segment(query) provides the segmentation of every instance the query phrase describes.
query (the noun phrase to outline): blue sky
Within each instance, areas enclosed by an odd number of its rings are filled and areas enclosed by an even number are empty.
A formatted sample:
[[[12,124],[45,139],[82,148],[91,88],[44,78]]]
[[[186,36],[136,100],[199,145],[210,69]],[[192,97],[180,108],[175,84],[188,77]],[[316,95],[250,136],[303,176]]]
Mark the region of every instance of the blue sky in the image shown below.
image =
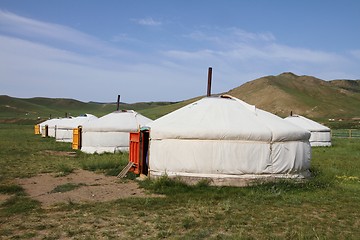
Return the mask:
[[[178,101],[206,94],[207,75],[208,67],[213,67],[212,93],[224,92],[260,77],[270,75],[277,75],[283,72],[292,72],[298,75],[311,75],[325,80],[342,79],[360,79],[360,1],[354,0],[329,1],[313,0],[298,1],[294,0],[154,0],[75,0],[0,0],[0,95],[7,95],[24,98],[37,97],[72,98],[84,101],[96,101],[103,102],[116,101],[118,93],[124,102],[155,101]]]

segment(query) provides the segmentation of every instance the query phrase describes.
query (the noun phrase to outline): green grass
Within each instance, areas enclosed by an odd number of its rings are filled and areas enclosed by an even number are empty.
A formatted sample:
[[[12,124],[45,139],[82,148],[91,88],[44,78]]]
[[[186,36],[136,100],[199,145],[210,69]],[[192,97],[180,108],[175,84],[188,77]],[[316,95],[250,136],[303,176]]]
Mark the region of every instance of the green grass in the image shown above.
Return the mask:
[[[67,183],[65,184],[59,185],[54,188],[51,192],[52,193],[56,193],[61,192],[61,193],[69,191],[71,191],[78,188],[82,186],[83,186],[87,185],[83,183],[78,184],[72,183]]]
[[[28,214],[33,211],[39,211],[40,213],[40,203],[37,201],[25,196],[14,196],[2,204],[0,206],[1,211],[0,212],[0,217],[6,216],[17,215],[21,215]]]
[[[70,164],[63,163],[59,163],[57,167],[58,174],[56,175],[59,176],[64,176],[68,175],[74,171],[74,167],[69,165]]]
[[[20,186],[12,184],[1,184],[0,187],[0,193],[3,194],[9,194],[24,195],[24,189]]]
[[[75,157],[43,154],[44,150],[59,151],[70,151],[70,144],[55,143],[53,139],[46,139],[33,135],[32,126],[20,125],[0,125],[0,165],[0,193],[11,197],[0,206],[0,237],[7,239],[23,239],[27,238],[44,239],[70,238],[75,239],[157,239],[161,238],[170,239],[358,239],[360,232],[360,139],[333,139],[333,146],[324,148],[312,148],[312,178],[304,182],[281,181],[261,184],[245,188],[225,187],[209,187],[205,181],[195,186],[188,186],[181,182],[164,177],[153,181],[148,180],[138,183],[150,192],[161,194],[166,197],[153,197],[120,199],[108,202],[81,204],[72,202],[45,209],[25,194],[22,188],[13,183],[13,178],[32,176],[42,172],[58,173],[66,169],[71,170],[81,168],[103,172],[120,170],[127,162],[127,154],[109,154],[91,155],[78,152]],[[76,186],[62,186],[66,190]]]
[[[102,154],[82,154],[80,157],[79,162],[82,169],[93,171],[98,171],[103,172],[107,175],[115,176],[119,174],[121,170],[125,167],[128,162],[128,154],[126,153],[117,153],[115,154],[106,153]]]
[[[331,134],[332,134],[333,137],[351,138],[360,138],[360,130],[356,129],[338,129],[336,130],[332,130]]]
[[[72,158],[67,156],[59,156],[55,154],[49,154],[48,150],[63,152],[70,151],[71,147],[70,143],[65,143],[55,142],[55,140],[51,138],[42,138],[38,135],[33,135],[33,126],[26,125],[4,124],[0,124],[0,144],[1,148],[0,155],[0,159],[2,166],[0,169],[0,179],[4,178],[27,177],[46,172],[58,172],[62,171],[61,165],[66,165],[70,168],[78,168],[79,164],[76,157]]]

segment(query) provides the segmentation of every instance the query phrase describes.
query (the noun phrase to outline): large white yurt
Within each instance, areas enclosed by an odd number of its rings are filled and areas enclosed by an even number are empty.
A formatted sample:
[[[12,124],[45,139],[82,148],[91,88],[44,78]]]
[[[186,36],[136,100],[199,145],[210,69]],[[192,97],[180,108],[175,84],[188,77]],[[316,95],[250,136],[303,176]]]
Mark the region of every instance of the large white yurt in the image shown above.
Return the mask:
[[[309,131],[310,131],[311,135],[309,140],[312,147],[313,146],[331,146],[331,129],[323,125],[305,117],[298,115],[292,115],[287,117],[286,116],[285,120],[305,129]]]
[[[83,124],[82,128],[81,145],[81,151],[88,153],[98,153],[122,151],[129,151],[129,140],[130,132],[136,131],[141,127],[151,122],[152,120],[132,110],[119,110],[106,115],[95,120],[87,123]]]
[[[165,175],[172,177],[176,177],[199,180],[205,178],[210,179],[214,185],[235,185],[240,186],[245,184],[247,179],[256,179],[265,177],[296,178],[303,178],[309,174],[311,154],[311,147],[309,143],[310,132],[294,125],[275,115],[257,108],[231,96],[226,95],[219,97],[207,97],[172,112],[148,124],[150,131],[150,137],[148,161],[150,178]]]
[[[73,136],[73,129],[83,125],[84,124],[99,118],[91,114],[84,114],[77,117],[67,118],[61,119],[61,121],[57,121],[56,123],[55,134],[56,141],[67,142],[72,142]]]

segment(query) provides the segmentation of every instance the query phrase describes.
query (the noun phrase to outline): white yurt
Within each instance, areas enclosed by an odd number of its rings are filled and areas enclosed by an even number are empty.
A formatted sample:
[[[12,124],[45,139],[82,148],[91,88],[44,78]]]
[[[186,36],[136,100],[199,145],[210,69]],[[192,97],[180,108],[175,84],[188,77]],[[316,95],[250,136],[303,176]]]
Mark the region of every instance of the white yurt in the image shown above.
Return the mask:
[[[129,138],[130,132],[136,131],[141,127],[151,122],[152,120],[132,110],[119,110],[106,115],[95,120],[87,123],[83,124],[82,128],[81,143],[81,151],[88,153],[101,153],[106,152],[127,151],[129,150]]]
[[[72,142],[73,136],[73,129],[83,125],[84,124],[99,118],[91,114],[84,114],[77,117],[67,118],[61,119],[61,121],[57,121],[56,123],[55,134],[56,141],[67,142]]]
[[[53,121],[51,121],[47,124],[48,126],[48,135],[49,137],[53,137],[56,138],[56,136],[57,130],[56,130],[58,126],[62,124],[62,122],[65,122],[71,119],[73,119],[73,117],[66,117],[68,118],[63,118],[53,119]]]
[[[44,127],[47,126],[48,132],[46,136],[53,137],[55,137],[56,130],[56,125],[61,121],[64,119],[68,119],[66,118],[54,118],[47,120],[39,124],[40,126],[40,132],[43,136]]]
[[[40,135],[41,134],[43,134],[44,128],[44,126],[48,124],[51,120],[52,120],[54,119],[49,119],[47,120],[46,120],[38,124],[39,126]]]
[[[285,120],[305,129],[309,131],[310,131],[311,135],[309,140],[312,147],[313,146],[331,146],[331,129],[319,123],[305,117],[298,115],[292,115],[287,117],[286,116]]]
[[[231,185],[240,186],[246,184],[247,180],[268,177],[303,178],[309,174],[311,154],[311,147],[309,143],[310,132],[294,125],[275,115],[257,108],[231,96],[226,95],[219,97],[207,97],[181,108],[158,119],[149,124],[150,137],[148,161],[150,178],[165,175],[172,177],[179,177],[185,180],[200,180],[204,178],[210,179],[214,185]]]

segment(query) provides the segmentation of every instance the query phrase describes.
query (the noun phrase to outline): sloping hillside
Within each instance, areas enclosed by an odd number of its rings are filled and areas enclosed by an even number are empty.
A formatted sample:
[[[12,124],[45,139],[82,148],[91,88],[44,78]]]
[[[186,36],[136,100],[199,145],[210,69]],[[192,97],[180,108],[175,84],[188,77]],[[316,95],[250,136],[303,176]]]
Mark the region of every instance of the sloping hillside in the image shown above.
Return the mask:
[[[93,103],[86,103],[71,99],[43,98],[32,98],[26,99],[10,97],[11,96],[2,95],[0,98],[0,117],[15,117],[22,118],[26,116],[31,117],[35,117],[46,118],[50,116],[55,117],[63,117],[66,115],[76,115],[93,112],[95,109],[97,113],[102,113],[114,108],[114,106],[100,105]]]
[[[90,113],[100,117],[111,112],[115,111],[117,107],[117,103],[98,103],[92,102],[86,103],[72,99],[48,98],[30,98],[28,99],[16,98],[4,95],[0,95],[0,118],[6,119],[13,118],[30,118],[34,119],[39,118],[43,119],[50,117],[63,117],[67,115],[77,116],[86,113]],[[150,108],[162,107],[173,103],[170,102],[141,102],[132,104],[120,103],[120,109],[127,109],[138,110]]]
[[[152,119],[156,119],[160,117],[178,109],[182,107],[198,100],[202,98],[203,97],[197,97],[195,98],[194,98],[178,102],[167,105],[159,106],[151,108],[146,108],[139,110],[140,113]]]
[[[277,76],[266,76],[246,83],[229,91],[228,94],[232,95],[258,107],[284,117],[288,115],[292,112],[314,118],[348,118],[360,116],[360,80],[342,80],[326,81],[310,76],[298,76],[292,73],[283,73]]]
[[[292,73],[283,73],[277,76],[267,76],[251,81],[231,90],[226,93],[252,104],[259,108],[276,114],[282,117],[288,116],[291,111],[296,114],[300,114],[314,119],[343,118],[341,119],[360,118],[360,80],[340,80],[326,81],[310,76],[298,76]],[[38,117],[43,118],[48,118],[50,114],[54,117],[63,117],[66,113],[75,116],[85,113],[91,113],[99,117],[116,110],[116,103],[98,103],[92,102],[86,103],[71,99],[32,98],[28,99],[15,98],[4,95],[0,97],[0,118],[30,118],[34,119]],[[175,103],[167,102],[143,102],[131,104],[121,103],[119,109],[132,109],[137,111],[150,118],[155,119],[197,100],[202,96]]]
[[[331,80],[333,81],[329,81],[332,85],[352,92],[360,93],[360,80]]]

